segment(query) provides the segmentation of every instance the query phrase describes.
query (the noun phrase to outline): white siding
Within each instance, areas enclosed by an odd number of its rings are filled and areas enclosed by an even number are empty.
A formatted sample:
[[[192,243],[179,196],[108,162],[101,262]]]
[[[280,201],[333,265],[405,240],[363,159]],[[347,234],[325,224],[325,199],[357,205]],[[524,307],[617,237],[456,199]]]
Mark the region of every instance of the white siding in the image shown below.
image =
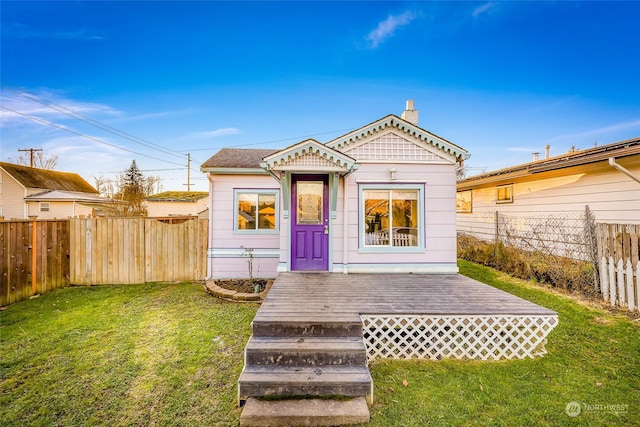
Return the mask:
[[[610,166],[605,162],[530,175],[511,182],[506,180],[472,189],[472,213],[457,213],[457,223],[458,231],[469,233],[492,240],[495,233],[494,215],[497,210],[502,214],[516,216],[525,216],[579,212],[584,212],[587,204],[598,222],[613,223],[640,223],[640,184]],[[513,183],[514,202],[509,204],[499,204],[495,203],[496,193],[496,185]],[[627,158],[619,159],[618,162],[640,178],[640,155]]]
[[[187,216],[194,216],[207,208],[209,198],[207,197],[193,202],[181,202],[159,201],[147,201],[147,216],[152,217],[159,217],[178,216],[182,215]]]

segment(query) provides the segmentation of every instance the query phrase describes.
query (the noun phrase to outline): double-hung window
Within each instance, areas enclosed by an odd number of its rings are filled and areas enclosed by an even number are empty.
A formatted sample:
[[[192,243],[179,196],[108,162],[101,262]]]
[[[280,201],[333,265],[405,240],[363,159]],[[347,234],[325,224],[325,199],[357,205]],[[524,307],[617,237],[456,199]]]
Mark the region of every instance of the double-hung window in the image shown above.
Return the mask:
[[[50,203],[48,202],[40,202],[39,205],[39,211],[42,212],[49,212],[50,210]]]
[[[421,223],[422,199],[422,189],[409,186],[394,186],[386,187],[368,186],[361,189],[362,210],[361,219],[363,237],[361,241],[364,247],[415,248],[421,246],[421,236],[423,232]]]
[[[274,232],[278,230],[278,191],[274,190],[236,190],[235,195],[235,230],[243,232]]]

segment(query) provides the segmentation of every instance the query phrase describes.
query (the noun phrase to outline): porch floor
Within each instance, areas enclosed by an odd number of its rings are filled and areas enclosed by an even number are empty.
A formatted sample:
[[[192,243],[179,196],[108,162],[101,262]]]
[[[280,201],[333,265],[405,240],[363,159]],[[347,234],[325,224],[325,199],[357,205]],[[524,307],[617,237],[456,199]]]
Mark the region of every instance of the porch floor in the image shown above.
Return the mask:
[[[529,315],[556,316],[556,312],[461,275],[361,274],[311,273],[299,273],[289,272],[279,274],[267,296],[256,315],[255,321],[272,321],[276,320],[311,323],[329,321],[361,321],[361,315],[373,314],[397,315]]]

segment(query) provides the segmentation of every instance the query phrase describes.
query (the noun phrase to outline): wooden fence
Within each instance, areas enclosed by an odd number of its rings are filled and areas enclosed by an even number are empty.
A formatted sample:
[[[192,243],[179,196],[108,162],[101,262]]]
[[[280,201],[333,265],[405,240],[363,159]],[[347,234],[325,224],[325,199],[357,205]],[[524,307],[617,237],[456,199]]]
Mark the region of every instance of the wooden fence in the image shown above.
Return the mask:
[[[124,284],[160,281],[198,280],[206,278],[206,269],[208,238],[208,220],[192,220],[177,224],[168,224],[151,219],[106,218],[98,219],[85,219],[0,221],[0,307],[68,285]]]
[[[69,285],[69,253],[70,241],[68,220],[41,220],[37,221],[23,220],[16,221],[0,221],[0,307],[26,299],[35,294],[40,294]]]
[[[71,219],[71,262],[70,271],[71,283],[80,285],[101,284],[122,284],[158,281],[172,281],[204,279],[206,275],[208,220],[194,220],[176,224],[166,224],[153,219],[107,218],[93,219]]]
[[[639,257],[640,235],[640,225],[622,224],[597,224],[598,254],[601,292],[604,299],[610,302],[612,306],[618,305],[632,311],[640,311],[640,261]]]

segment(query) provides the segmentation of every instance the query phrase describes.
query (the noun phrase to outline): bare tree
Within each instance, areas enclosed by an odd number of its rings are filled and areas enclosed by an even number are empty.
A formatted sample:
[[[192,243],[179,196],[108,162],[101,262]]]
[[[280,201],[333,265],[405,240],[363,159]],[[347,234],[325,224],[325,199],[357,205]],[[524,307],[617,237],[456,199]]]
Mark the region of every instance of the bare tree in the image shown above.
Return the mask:
[[[18,157],[15,161],[16,164],[30,166],[33,159],[33,167],[35,168],[52,170],[56,168],[58,159],[58,156],[50,154],[48,156],[41,151],[35,151],[29,154],[23,154]],[[14,160],[8,159],[12,162]]]

